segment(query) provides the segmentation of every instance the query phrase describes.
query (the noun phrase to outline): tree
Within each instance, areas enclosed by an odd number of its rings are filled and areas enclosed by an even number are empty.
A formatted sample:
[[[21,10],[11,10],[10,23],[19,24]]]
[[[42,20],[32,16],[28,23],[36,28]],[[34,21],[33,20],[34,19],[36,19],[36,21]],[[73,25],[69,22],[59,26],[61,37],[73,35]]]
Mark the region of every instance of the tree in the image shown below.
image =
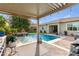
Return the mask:
[[[10,29],[9,23],[7,22],[3,16],[0,16],[0,32],[6,32],[7,33]]]
[[[0,16],[0,27],[4,27],[6,23],[6,20],[4,20],[3,16]]]
[[[28,19],[25,19],[18,16],[12,16],[12,20],[11,25],[12,23],[12,28],[15,28],[19,30],[17,31],[22,31],[20,30],[25,29],[27,32],[29,29],[30,23]]]

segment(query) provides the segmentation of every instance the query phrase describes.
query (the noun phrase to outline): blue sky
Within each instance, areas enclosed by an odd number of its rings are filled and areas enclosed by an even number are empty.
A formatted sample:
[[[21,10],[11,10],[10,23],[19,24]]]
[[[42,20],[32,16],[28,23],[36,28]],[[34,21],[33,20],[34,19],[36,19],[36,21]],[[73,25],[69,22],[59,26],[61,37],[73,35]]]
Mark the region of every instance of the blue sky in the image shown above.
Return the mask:
[[[57,20],[63,18],[75,17],[79,17],[79,4],[77,4],[72,7],[66,9],[53,14],[47,16],[40,19],[40,24],[49,22],[55,20]],[[32,23],[36,23],[36,20],[34,19],[32,19]]]
[[[9,17],[11,16],[6,14],[2,13],[4,14],[0,13],[0,16],[2,16],[7,19],[11,18]]]

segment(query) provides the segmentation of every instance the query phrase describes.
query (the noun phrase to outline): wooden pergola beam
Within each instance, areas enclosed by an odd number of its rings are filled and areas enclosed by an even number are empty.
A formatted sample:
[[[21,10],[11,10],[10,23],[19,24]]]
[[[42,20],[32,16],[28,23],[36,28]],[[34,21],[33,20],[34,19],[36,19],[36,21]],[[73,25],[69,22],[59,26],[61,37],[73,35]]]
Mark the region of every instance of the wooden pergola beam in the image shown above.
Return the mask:
[[[55,13],[62,10],[70,7],[74,5],[73,3],[68,4],[67,2],[66,5],[65,5],[60,8],[50,11],[49,12],[44,14],[40,16],[40,18],[51,14],[54,13]]]
[[[52,6],[56,8],[56,9],[60,7],[57,2],[57,5],[56,3],[54,4],[51,3]]]

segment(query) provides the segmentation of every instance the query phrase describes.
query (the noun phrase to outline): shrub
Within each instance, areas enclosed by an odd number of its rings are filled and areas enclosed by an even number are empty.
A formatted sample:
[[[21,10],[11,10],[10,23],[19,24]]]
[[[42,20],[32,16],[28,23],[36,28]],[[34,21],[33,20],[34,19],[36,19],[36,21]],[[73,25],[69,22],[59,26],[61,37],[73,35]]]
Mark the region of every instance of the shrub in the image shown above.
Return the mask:
[[[11,32],[17,32],[17,29],[15,28],[11,28]]]
[[[1,27],[0,30],[0,32],[5,32],[5,29]]]

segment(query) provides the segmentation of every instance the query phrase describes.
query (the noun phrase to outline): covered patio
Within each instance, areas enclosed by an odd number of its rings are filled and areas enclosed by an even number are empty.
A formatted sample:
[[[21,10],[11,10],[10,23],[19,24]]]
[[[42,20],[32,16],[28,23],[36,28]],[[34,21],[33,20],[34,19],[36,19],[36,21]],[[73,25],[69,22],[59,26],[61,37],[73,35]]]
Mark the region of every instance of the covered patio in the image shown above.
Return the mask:
[[[40,44],[41,40],[40,42],[39,36],[40,32],[39,34],[39,22],[40,18],[44,17],[53,13],[55,13],[69,7],[75,4],[69,3],[28,3],[30,4],[26,3],[3,3],[1,4],[0,2],[0,11],[4,13],[8,13],[7,14],[20,16],[26,18],[30,18],[28,19],[33,18],[35,18],[37,21],[37,43],[33,43],[26,46],[22,46],[17,48],[18,52],[16,55],[18,55],[20,53],[22,55],[27,55],[25,56],[29,55],[33,55],[37,56],[44,55],[46,52],[51,51],[49,54],[50,55],[53,50],[50,49],[54,48],[52,49],[59,50],[59,48],[54,46],[52,48],[51,46],[51,45],[44,43]],[[68,53],[60,49],[60,50],[59,52],[58,50],[60,56],[61,55],[63,54],[63,55]],[[44,47],[48,48],[50,50],[45,49]],[[23,52],[24,50],[24,48],[26,52],[27,51],[26,53]],[[30,51],[27,50],[31,49],[30,50]],[[56,52],[58,52],[57,51],[53,51]],[[54,52],[53,56],[55,54]],[[22,50],[23,47],[23,51]]]

